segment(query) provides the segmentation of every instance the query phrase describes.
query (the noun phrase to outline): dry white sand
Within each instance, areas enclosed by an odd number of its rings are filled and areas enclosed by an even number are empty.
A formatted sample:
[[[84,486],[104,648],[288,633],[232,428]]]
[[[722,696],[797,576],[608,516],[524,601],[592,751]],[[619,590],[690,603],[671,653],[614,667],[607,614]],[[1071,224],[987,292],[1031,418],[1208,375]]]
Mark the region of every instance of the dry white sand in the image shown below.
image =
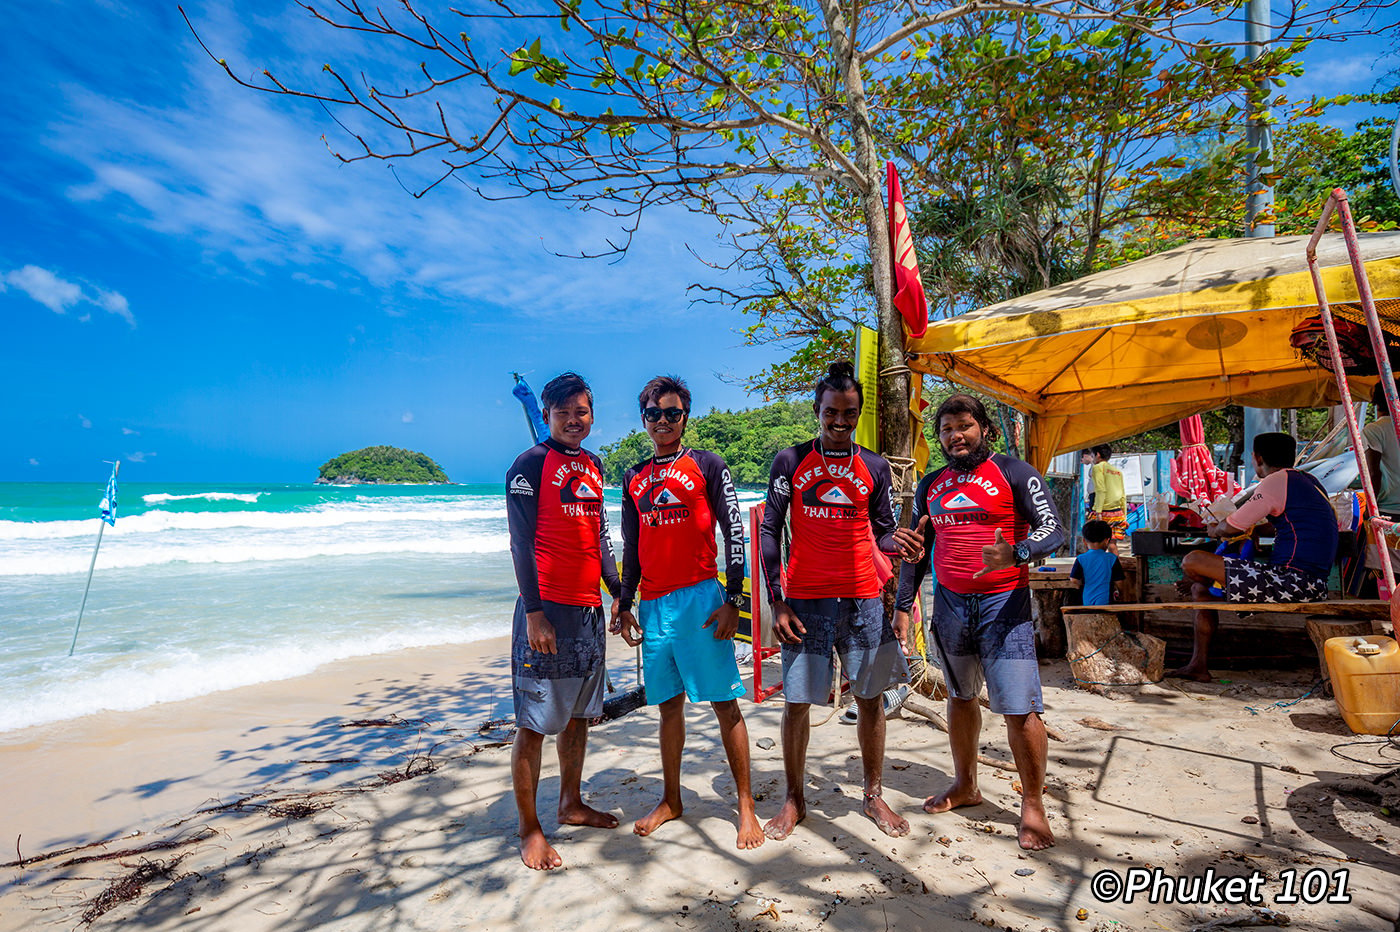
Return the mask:
[[[1251,912],[1244,905],[1099,902],[1090,881],[1099,871],[1160,867],[1166,876],[1259,874],[1265,905],[1288,916],[1294,929],[1393,930],[1400,911],[1400,782],[1390,769],[1341,760],[1331,749],[1353,741],[1330,700],[1310,698],[1284,709],[1265,707],[1305,692],[1309,678],[1299,673],[1227,674],[1232,684],[1145,689],[1134,699],[1115,701],[1074,690],[1062,664],[1045,665],[1047,722],[1066,738],[1050,745],[1048,807],[1060,843],[1048,852],[1022,853],[1015,843],[1017,799],[1009,772],[982,768],[983,805],[935,817],[921,813],[920,801],[949,781],[947,736],[913,715],[889,722],[886,797],[914,826],[908,838],[887,839],[862,815],[855,729],[834,719],[812,731],[808,818],[788,840],[743,853],[734,849],[732,782],[708,707],[691,706],[684,772],[685,817],[643,840],[629,830],[661,792],[654,709],[593,729],[585,772],[585,795],[624,821],[615,831],[544,825],[567,865],[549,874],[528,871],[518,860],[505,731],[477,732],[482,722],[510,707],[504,641],[341,662],[304,677],[126,713],[113,713],[0,736],[0,848],[7,851],[0,885],[0,929],[76,928],[84,922],[149,929],[686,929],[880,930],[885,929],[1189,929]],[[1275,904],[1289,870],[1335,881],[1346,871],[1348,903]],[[772,815],[782,794],[781,748],[753,752],[760,818]],[[778,739],[781,704],[743,704],[753,739]],[[1002,720],[987,714],[982,753],[1008,761]],[[541,813],[552,813],[558,765],[547,745],[541,789]],[[1382,763],[1386,756],[1373,744],[1338,750]]]

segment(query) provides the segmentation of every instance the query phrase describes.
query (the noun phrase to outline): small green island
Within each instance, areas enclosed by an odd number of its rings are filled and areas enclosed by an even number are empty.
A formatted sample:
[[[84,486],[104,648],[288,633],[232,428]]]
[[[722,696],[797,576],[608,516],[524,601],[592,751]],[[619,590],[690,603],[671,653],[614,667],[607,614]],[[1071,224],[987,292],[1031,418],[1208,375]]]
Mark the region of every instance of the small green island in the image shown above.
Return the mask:
[[[317,484],[445,484],[451,482],[442,468],[426,454],[387,446],[373,446],[342,454],[329,460],[320,467]]]

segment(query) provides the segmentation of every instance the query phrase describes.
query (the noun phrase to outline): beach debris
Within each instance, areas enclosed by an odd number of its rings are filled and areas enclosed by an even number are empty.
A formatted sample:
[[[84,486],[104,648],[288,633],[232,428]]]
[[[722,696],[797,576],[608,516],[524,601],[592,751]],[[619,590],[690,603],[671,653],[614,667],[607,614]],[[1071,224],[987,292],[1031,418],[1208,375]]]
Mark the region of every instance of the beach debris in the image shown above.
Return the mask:
[[[172,879],[176,868],[184,855],[167,861],[145,860],[129,872],[113,881],[89,902],[81,917],[82,922],[89,925],[111,909],[140,895],[148,884],[159,879]]]
[[[1245,824],[1258,824],[1260,820],[1256,817],[1251,815],[1252,816],[1246,816],[1241,819],[1241,822]]]
[[[759,738],[756,742],[757,747],[762,750],[770,750],[774,748],[776,743],[771,737]]]
[[[57,866],[66,867],[95,862],[125,858],[178,848],[208,840],[217,834],[213,829],[207,827],[187,836],[152,842],[146,845],[71,858]],[[61,849],[57,851],[39,854],[0,866],[5,867],[18,867],[31,866],[82,850],[108,845],[112,841],[104,841]],[[141,833],[132,833],[128,838]]]
[[[753,919],[768,918],[777,921],[781,921],[781,917],[776,907],[776,903],[769,902],[766,907],[755,915]]]
[[[952,841],[948,836],[944,835],[937,838],[936,841],[946,847],[951,845]]]
[[[313,793],[301,798],[286,798],[270,803],[265,807],[265,811],[269,816],[288,819],[302,819],[332,807],[334,803],[330,800],[322,798],[318,799]]]
[[[1015,876],[1027,877],[1033,875],[1036,871],[1032,868],[1028,868],[1023,867],[1014,871]]]
[[[508,728],[512,730],[516,727],[513,719],[505,718],[499,719],[491,719],[484,722],[477,729],[478,734],[485,734],[489,732]]]
[[[361,763],[359,758],[335,758],[337,759],[313,760],[300,760],[299,763],[305,765],[328,765],[351,764]]]
[[[1085,727],[1097,730],[1106,731],[1120,731],[1129,730],[1124,727],[1110,723],[1100,718],[1092,716],[1089,716],[1078,720],[1079,724]]]
[[[1217,919],[1191,927],[1190,932],[1208,932],[1212,930],[1231,927],[1258,926],[1288,926],[1292,920],[1282,912],[1263,907],[1254,907],[1249,912]]]
[[[402,719],[395,713],[386,718],[372,719],[359,719],[341,723],[338,727],[344,728],[389,727],[426,727],[429,723],[423,719]]]
[[[1084,908],[1080,908],[1076,914],[1076,919],[1080,921],[1086,921],[1088,918],[1088,910]]]
[[[371,786],[382,786],[391,785],[431,773],[437,769],[437,764],[431,757],[424,755],[416,755],[407,762],[402,770],[393,770],[382,772],[377,779]]]

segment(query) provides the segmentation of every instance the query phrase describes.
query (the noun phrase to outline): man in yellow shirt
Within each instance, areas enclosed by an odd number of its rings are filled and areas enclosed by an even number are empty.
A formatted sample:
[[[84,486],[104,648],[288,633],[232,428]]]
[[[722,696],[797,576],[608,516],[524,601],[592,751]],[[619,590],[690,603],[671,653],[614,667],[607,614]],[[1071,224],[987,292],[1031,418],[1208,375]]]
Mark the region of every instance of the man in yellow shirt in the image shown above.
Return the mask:
[[[1099,444],[1092,448],[1094,463],[1090,470],[1091,498],[1088,520],[1102,520],[1109,524],[1113,535],[1108,549],[1116,555],[1118,551],[1118,542],[1126,538],[1126,499],[1122,472],[1109,461],[1113,451],[1108,444]]]

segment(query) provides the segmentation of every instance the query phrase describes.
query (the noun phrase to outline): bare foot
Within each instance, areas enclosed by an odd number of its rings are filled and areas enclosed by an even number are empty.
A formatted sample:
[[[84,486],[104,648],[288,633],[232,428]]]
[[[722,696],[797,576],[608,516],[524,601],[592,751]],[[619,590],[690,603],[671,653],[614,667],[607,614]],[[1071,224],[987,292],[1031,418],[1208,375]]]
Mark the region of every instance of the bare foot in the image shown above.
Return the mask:
[[[1022,797],[1021,814],[1018,833],[1018,840],[1021,848],[1028,850],[1040,850],[1053,846],[1055,841],[1046,816],[1042,800],[1038,798],[1033,799]]]
[[[783,840],[789,836],[797,824],[805,818],[806,812],[804,799],[800,798],[787,797],[784,802],[777,816],[767,822],[763,830],[766,836],[774,840]]]
[[[738,830],[736,848],[743,850],[757,848],[763,844],[766,839],[764,832],[753,811],[741,812],[737,822]]]
[[[1165,678],[1177,678],[1206,683],[1210,682],[1214,679],[1206,668],[1198,668],[1189,665],[1170,672],[1165,675]]]
[[[908,834],[910,830],[910,826],[907,820],[895,813],[881,797],[877,795],[865,794],[862,810],[864,814],[871,818],[882,832],[892,837],[901,837]]]
[[[646,837],[666,822],[679,817],[682,813],[682,806],[678,803],[673,806],[663,798],[649,814],[636,822],[633,831],[636,835]]]
[[[561,825],[572,825],[605,828],[615,828],[619,823],[617,817],[610,813],[599,811],[579,801],[566,807],[562,803],[558,811],[558,818]]]
[[[956,782],[942,793],[926,799],[923,806],[925,812],[932,814],[948,811],[959,807],[979,805],[983,800],[979,790],[975,784],[969,787],[964,787]]]
[[[549,844],[542,831],[538,829],[521,835],[520,849],[521,859],[526,866],[535,870],[551,870],[562,866],[562,859],[554,848]]]

